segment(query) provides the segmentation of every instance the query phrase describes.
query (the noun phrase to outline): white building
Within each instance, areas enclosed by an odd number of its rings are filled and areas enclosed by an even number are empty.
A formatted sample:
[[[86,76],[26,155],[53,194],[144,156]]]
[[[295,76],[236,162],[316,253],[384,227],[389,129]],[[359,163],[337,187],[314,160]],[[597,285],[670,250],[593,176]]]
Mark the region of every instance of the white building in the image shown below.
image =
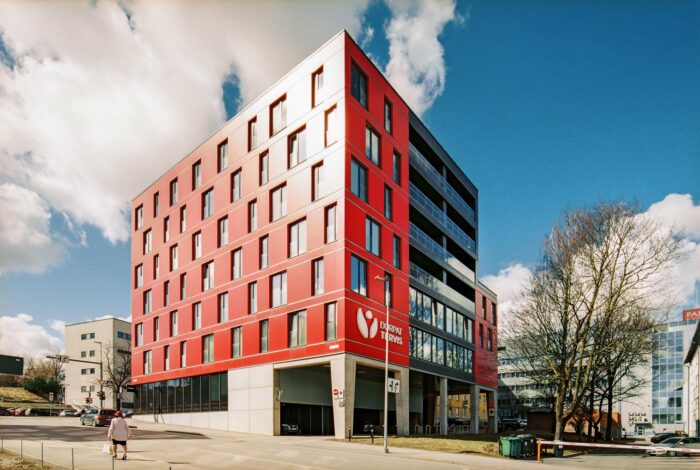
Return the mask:
[[[686,399],[686,431],[689,436],[700,437],[700,323],[696,327],[688,352],[685,357],[685,368],[684,387],[687,392]]]
[[[93,406],[100,406],[100,401],[96,392],[100,391],[100,362],[102,362],[102,379],[104,383],[103,389],[105,393],[104,408],[117,408],[117,397],[109,387],[108,360],[112,362],[112,370],[121,370],[122,363],[127,357],[130,362],[131,323],[126,321],[114,318],[107,318],[99,320],[65,325],[65,354],[70,360],[65,366],[65,404],[81,407],[86,405],[86,398],[91,397]],[[133,394],[123,390],[121,396],[122,408],[133,408]]]

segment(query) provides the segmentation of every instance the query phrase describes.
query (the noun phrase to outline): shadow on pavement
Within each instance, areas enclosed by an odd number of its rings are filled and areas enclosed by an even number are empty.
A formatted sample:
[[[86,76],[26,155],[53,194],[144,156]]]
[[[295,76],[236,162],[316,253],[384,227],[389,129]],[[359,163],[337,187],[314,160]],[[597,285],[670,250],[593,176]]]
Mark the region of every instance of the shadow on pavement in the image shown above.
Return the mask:
[[[97,428],[87,427],[61,426],[45,426],[15,425],[1,430],[5,440],[21,439],[50,441],[53,440],[85,442],[102,441],[106,440],[108,428],[104,427]],[[168,431],[152,431],[132,428],[132,432],[134,440],[147,440],[151,439],[172,440],[179,440],[186,439],[190,440],[209,439],[208,437],[200,434]]]

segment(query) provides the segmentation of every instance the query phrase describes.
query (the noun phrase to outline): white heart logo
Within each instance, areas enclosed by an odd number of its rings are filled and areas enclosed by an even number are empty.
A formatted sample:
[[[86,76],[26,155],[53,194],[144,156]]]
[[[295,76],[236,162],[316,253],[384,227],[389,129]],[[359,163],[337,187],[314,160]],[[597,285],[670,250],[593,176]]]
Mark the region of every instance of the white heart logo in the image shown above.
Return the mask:
[[[377,333],[378,329],[378,322],[376,318],[373,319],[372,313],[368,310],[363,315],[362,309],[358,307],[357,316],[357,322],[358,328],[361,334],[364,338],[371,339],[375,337]]]

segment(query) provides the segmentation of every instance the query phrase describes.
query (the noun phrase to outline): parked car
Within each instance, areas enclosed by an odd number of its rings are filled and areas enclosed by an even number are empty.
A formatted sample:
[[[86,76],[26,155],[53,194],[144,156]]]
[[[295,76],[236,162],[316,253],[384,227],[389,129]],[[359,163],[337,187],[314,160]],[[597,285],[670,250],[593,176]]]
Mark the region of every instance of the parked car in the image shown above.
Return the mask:
[[[657,455],[676,456],[685,454],[682,449],[700,449],[700,438],[680,437],[671,437],[652,447],[645,452],[651,456]]]
[[[290,423],[282,423],[281,428],[281,434],[284,435],[288,435],[292,434],[299,435],[301,434],[301,431],[298,425],[294,423],[288,422]]]
[[[134,415],[134,410],[132,409],[126,409],[128,410],[123,410],[124,418],[131,417]]]
[[[368,434],[372,434],[370,433],[374,432],[374,434],[383,434],[383,431],[381,426],[380,425],[369,422],[365,422],[363,426],[363,433]]]
[[[687,433],[680,431],[674,432],[664,432],[655,434],[651,439],[651,443],[660,443],[669,438],[674,437],[688,437]]]
[[[48,409],[37,408],[33,408],[28,410],[27,410],[26,414],[29,416],[50,416],[52,412]]]
[[[514,430],[527,429],[527,424],[528,424],[526,419],[516,418],[502,418],[499,423],[499,428],[501,431]]]
[[[109,425],[117,410],[102,408],[104,409],[90,409],[80,417],[80,421],[81,425],[92,425],[93,427]]]
[[[11,415],[10,410],[2,408],[4,409],[0,409],[0,416],[9,416]]]
[[[78,416],[78,412],[72,409],[67,409],[69,410],[64,410],[60,412],[59,416],[64,417],[74,417]]]

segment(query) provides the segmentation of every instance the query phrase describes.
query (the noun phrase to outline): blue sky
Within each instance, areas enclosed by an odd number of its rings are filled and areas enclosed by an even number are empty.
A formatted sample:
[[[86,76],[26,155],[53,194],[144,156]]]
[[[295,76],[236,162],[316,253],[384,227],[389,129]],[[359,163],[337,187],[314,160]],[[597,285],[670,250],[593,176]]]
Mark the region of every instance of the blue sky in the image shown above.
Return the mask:
[[[563,210],[612,199],[636,200],[645,208],[673,193],[690,194],[696,205],[700,199],[700,2],[625,1],[615,2],[499,1],[459,2],[456,9],[463,20],[447,22],[438,39],[444,48],[445,88],[422,116],[430,129],[480,190],[480,276],[493,275],[517,262],[529,266],[537,260],[541,239]],[[68,239],[62,261],[40,274],[9,272],[0,276],[0,315],[28,314],[45,326],[52,318],[72,322],[105,315],[129,316],[129,242],[107,240],[100,229],[87,222],[69,230],[50,200],[52,233]],[[366,41],[366,51],[384,67],[389,60],[389,42],[384,32],[393,12],[386,4],[374,0],[363,14],[360,42]],[[233,115],[243,94],[235,75],[221,86],[222,108],[226,118]],[[200,132],[196,140],[207,138],[207,132]],[[77,241],[84,235],[84,247]],[[202,129],[216,130],[213,124]]]

